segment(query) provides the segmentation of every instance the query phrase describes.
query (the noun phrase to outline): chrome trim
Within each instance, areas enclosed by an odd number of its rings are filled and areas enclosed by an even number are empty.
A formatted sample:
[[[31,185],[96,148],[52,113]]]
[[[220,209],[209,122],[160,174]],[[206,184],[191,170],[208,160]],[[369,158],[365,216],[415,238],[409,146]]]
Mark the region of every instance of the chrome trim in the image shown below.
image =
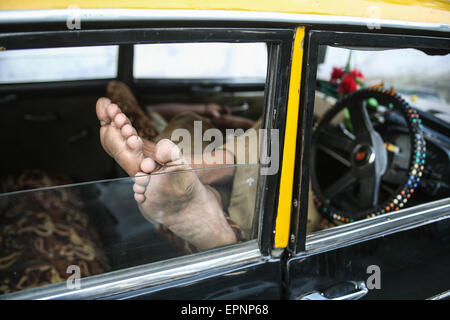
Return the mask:
[[[446,291],[442,293],[436,295],[427,299],[428,300],[445,300],[450,298],[450,290],[449,290],[447,291]]]
[[[320,231],[307,235],[306,240],[306,250],[296,255],[298,257],[304,257],[339,248],[381,237],[394,233],[403,231],[422,226],[442,220],[450,218],[450,198],[444,199],[386,214],[348,224],[341,225],[333,228]]]
[[[328,298],[323,295],[323,293],[316,291],[311,292],[301,296],[297,298],[294,299],[297,300],[336,300],[340,301],[347,300],[358,300],[367,295],[368,291],[369,291],[364,281],[349,281],[349,283],[353,284],[356,291],[345,295],[334,298]]]
[[[79,15],[82,29],[83,21],[90,22],[141,21],[217,21],[240,22],[268,22],[283,23],[344,25],[361,26],[371,26],[376,22],[380,28],[398,28],[446,32],[450,32],[450,24],[437,23],[417,22],[389,19],[381,19],[327,15],[287,13],[247,11],[227,10],[204,10],[164,9],[76,9]],[[61,9],[23,10],[6,10],[0,11],[0,24],[19,24],[44,22],[61,23],[66,23],[69,16],[73,18],[74,12],[73,8]]]
[[[81,279],[81,289],[67,289],[65,282],[32,289],[25,290],[0,296],[1,300],[22,300],[75,299],[92,299],[109,296],[159,284],[174,280],[178,280],[204,272],[210,271],[218,268],[229,267],[240,264],[246,264],[258,262],[263,260],[256,240],[191,255],[153,263],[112,272]]]

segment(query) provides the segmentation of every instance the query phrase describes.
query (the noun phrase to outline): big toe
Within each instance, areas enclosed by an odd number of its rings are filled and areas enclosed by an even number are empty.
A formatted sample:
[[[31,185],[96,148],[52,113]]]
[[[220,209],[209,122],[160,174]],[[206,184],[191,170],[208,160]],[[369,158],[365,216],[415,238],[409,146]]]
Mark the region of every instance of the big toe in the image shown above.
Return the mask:
[[[160,163],[164,164],[172,162],[177,162],[177,164],[184,164],[184,159],[178,146],[174,144],[171,140],[166,139],[162,139],[156,144],[155,149],[155,160]]]
[[[101,123],[101,125],[104,125],[110,123],[111,120],[110,119],[106,111],[108,106],[111,103],[109,99],[104,97],[97,99],[96,108],[96,112],[97,116]]]

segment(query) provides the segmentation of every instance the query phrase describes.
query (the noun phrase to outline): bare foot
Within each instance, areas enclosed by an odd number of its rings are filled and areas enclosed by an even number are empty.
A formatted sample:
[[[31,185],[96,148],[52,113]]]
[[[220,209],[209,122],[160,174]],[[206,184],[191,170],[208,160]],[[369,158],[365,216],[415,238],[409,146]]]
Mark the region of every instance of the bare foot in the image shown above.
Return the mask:
[[[131,124],[129,120],[116,104],[112,104],[110,100],[106,98],[101,98],[97,100],[96,109],[97,116],[100,121],[100,137],[101,143],[105,151],[131,176],[133,176],[140,171],[140,165],[144,158],[142,139],[138,136],[136,131]]]
[[[197,176],[192,170],[176,145],[168,139],[164,139],[155,144],[155,158],[145,158],[140,165],[141,172],[136,174],[134,187],[135,198],[142,213],[150,221],[163,224],[175,234],[202,250],[234,243],[238,240],[225,218],[217,193],[211,188],[202,184]]]

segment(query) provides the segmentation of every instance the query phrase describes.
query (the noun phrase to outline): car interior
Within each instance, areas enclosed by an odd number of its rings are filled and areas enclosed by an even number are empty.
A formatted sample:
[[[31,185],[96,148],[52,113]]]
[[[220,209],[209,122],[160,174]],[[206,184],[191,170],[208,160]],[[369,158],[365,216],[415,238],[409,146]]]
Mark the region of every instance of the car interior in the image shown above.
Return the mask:
[[[316,98],[314,102],[314,119],[310,175],[312,184],[310,200],[315,206],[310,206],[308,215],[310,232],[368,218],[447,197],[450,193],[449,157],[450,153],[449,127],[450,114],[448,78],[449,54],[433,55],[414,49],[375,50],[368,48],[351,48],[321,46],[319,52],[323,53],[317,72]]]
[[[117,79],[129,86],[143,109],[148,105],[172,102],[191,104],[212,102],[229,107],[235,115],[256,121],[264,114],[267,49],[263,42],[240,50],[212,45],[204,48],[155,45],[124,45],[107,47],[39,49],[0,52],[0,125],[3,156],[0,161],[1,188],[0,203],[1,249],[9,254],[0,260],[0,294],[62,281],[54,272],[77,259],[84,261],[83,275],[92,275],[170,258],[186,254],[185,247],[155,232],[156,227],[146,221],[139,212],[133,199],[132,180],[101,147],[95,107],[97,99],[105,95],[105,88],[110,80]],[[314,232],[437,199],[450,196],[450,121],[449,54],[433,56],[418,51],[420,59],[413,54],[403,64],[394,53],[390,65],[384,56],[378,59],[385,51],[361,51],[344,48],[323,47],[317,75],[311,167],[311,187],[308,211],[308,233]],[[58,205],[65,211],[75,213],[56,217],[54,244],[69,238],[74,242],[74,231],[84,244],[78,251],[63,248],[67,258],[66,264],[51,260],[43,262],[36,258],[51,243],[31,238],[18,212],[27,211],[32,217],[30,225],[45,225],[45,213],[53,212]],[[348,92],[340,91],[341,79],[330,80],[333,67],[341,68],[344,74],[356,69],[362,71],[356,86],[365,94],[346,96]],[[374,167],[365,177],[350,181],[347,176],[348,156],[359,169],[371,162],[371,148],[385,148],[386,158],[380,163],[376,159]],[[365,123],[371,130],[370,143],[356,146],[353,142],[351,152],[340,145],[342,141],[354,141],[358,123]],[[436,66],[425,75],[408,72],[422,66]],[[70,218],[74,226],[72,231],[61,226]],[[215,59],[207,62],[198,50],[206,52]],[[352,111],[363,106],[368,112],[362,115]],[[196,59],[192,62],[182,56],[187,52]],[[29,256],[17,253],[31,247]],[[14,236],[23,244],[8,243]],[[232,64],[241,58],[247,66]],[[38,234],[45,234],[48,230],[34,230]],[[15,267],[16,275],[11,276],[10,269]]]

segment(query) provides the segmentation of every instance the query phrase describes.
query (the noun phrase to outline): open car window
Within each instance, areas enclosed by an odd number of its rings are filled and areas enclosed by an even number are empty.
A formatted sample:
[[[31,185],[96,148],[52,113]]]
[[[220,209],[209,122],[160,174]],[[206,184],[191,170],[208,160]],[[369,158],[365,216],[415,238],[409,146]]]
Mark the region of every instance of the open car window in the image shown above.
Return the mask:
[[[450,118],[449,55],[429,55],[416,49],[372,50],[360,50],[327,46],[320,46],[326,52],[317,69],[317,89],[315,94],[313,136],[312,140],[310,205],[308,216],[308,233],[385,214],[448,197],[450,193],[450,167],[448,131]]]
[[[450,123],[450,90],[448,85],[450,78],[450,55],[440,55],[432,56],[415,49],[395,49],[391,50],[379,50],[373,51],[353,50],[350,59],[349,68],[360,70],[364,78],[364,86],[383,83],[386,88],[394,87],[401,96],[416,108],[433,114],[445,121]],[[329,82],[334,68],[345,68],[350,54],[349,49],[327,46],[325,58],[318,68],[317,79]]]
[[[230,79],[246,81],[252,80],[253,81],[264,82],[266,77],[267,63],[267,47],[265,43],[179,43],[177,44],[159,44],[135,45],[134,72],[135,78],[140,79],[146,78],[163,79]]]
[[[103,79],[116,78],[117,71],[118,46],[99,46],[95,47],[82,47],[60,48],[16,50],[6,50],[0,51],[0,83],[20,83],[41,82],[96,79]]]

